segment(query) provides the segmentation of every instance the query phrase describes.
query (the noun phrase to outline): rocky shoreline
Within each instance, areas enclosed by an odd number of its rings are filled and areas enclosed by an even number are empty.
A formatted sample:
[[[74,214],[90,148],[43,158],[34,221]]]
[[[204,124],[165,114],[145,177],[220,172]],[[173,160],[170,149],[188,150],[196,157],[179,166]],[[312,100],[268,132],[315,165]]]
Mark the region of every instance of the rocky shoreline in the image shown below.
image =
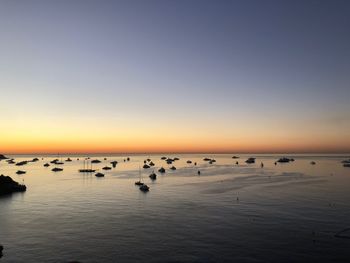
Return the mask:
[[[0,175],[0,195],[5,195],[10,194],[16,192],[22,192],[26,191],[26,186],[15,181],[10,177],[8,176]]]

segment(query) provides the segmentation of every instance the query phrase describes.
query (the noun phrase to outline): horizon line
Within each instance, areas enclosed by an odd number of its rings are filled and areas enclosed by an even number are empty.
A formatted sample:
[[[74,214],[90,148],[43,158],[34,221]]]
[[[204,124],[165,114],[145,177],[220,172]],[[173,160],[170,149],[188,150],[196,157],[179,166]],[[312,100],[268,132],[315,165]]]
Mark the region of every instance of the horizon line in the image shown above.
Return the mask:
[[[22,152],[14,153],[16,152],[1,153],[4,155],[62,155],[150,155],[173,154],[290,154],[340,154],[344,155],[349,154],[350,156],[350,151],[336,151],[338,152],[332,151],[291,151],[293,152],[285,151],[270,151],[272,152],[266,151],[237,151],[239,152],[231,151],[203,151],[195,152],[197,151],[192,152],[178,151],[166,151],[164,152],[55,152],[32,152],[28,153]]]

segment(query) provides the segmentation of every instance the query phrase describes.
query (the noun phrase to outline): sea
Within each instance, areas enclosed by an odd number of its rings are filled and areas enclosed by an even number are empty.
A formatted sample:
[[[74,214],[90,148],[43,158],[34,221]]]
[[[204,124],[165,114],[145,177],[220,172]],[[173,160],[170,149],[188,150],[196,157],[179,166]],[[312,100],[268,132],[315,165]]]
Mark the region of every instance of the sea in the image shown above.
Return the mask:
[[[0,262],[187,262],[350,262],[350,168],[344,167],[341,161],[349,159],[350,155],[295,154],[173,154],[151,155],[19,155],[8,156],[17,162],[36,158],[40,160],[21,166],[7,163],[4,159],[0,163],[0,173],[9,176],[14,180],[27,186],[27,191],[0,197],[0,243],[4,248]],[[138,179],[149,186],[149,192],[142,192],[135,183]],[[80,169],[91,167],[91,160],[102,161],[92,165],[93,173],[80,173]],[[295,160],[288,163],[275,163],[278,159],[284,156]],[[105,166],[112,167],[110,161],[118,161],[116,167],[109,170],[102,170]],[[148,158],[155,164],[149,168],[143,168],[144,162],[149,163]],[[56,166],[50,162],[57,158],[64,163]],[[251,157],[256,158],[255,163],[248,164],[244,161]],[[158,175],[155,181],[148,177],[153,171]],[[170,164],[161,158],[179,159]],[[50,171],[55,167],[64,168],[59,172]],[[95,177],[96,172],[104,173],[105,177]],[[166,168],[164,174],[157,172],[160,167]],[[17,170],[24,170],[27,174],[17,175]],[[215,161],[211,162],[203,160],[205,157]],[[44,167],[45,163],[50,163],[49,167]],[[173,165],[177,170],[170,170]],[[234,155],[240,158],[232,159]],[[73,161],[67,162],[67,157]]]

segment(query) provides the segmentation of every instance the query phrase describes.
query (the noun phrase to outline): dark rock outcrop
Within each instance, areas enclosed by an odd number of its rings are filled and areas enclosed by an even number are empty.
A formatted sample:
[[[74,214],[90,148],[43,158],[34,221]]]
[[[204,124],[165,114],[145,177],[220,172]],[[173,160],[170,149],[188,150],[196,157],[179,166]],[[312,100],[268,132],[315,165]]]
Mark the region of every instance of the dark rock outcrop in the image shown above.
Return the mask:
[[[1,154],[0,155],[0,160],[6,159],[10,159],[5,156]]]
[[[16,192],[22,192],[26,191],[26,186],[21,184],[20,184],[12,179],[12,178],[8,176],[0,175],[0,195],[4,195],[9,194]]]

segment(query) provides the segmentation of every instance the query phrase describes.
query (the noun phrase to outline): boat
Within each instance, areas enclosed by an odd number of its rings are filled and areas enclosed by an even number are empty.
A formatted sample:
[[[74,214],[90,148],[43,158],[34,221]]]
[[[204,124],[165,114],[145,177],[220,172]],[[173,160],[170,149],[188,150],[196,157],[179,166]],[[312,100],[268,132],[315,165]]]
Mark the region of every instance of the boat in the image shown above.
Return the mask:
[[[158,172],[163,173],[165,173],[165,170],[162,166],[158,171]]]
[[[16,162],[12,159],[10,160],[8,160],[7,163],[10,164],[15,164]]]
[[[53,160],[49,163],[56,164],[56,162],[59,162],[59,159],[55,159]]]
[[[141,170],[139,165],[139,180],[135,182],[135,185],[141,186],[145,183],[142,182]]]
[[[27,173],[25,172],[27,171],[20,170],[19,170],[15,173],[19,175]]]
[[[79,169],[79,172],[84,173],[92,173],[96,171],[95,169],[92,169],[92,163],[90,163],[90,167],[89,169],[89,164],[88,160],[84,160],[84,165],[83,169]]]
[[[145,184],[144,184],[140,186],[139,189],[144,192],[148,192],[149,191],[149,187]]]
[[[277,161],[277,162],[282,163],[288,163],[292,160],[291,159],[284,157],[283,157],[278,160]]]
[[[173,160],[175,161],[180,160],[178,157],[175,157]]]
[[[97,159],[93,160],[92,159],[91,163],[101,163],[101,161]]]
[[[176,168],[177,167],[173,166],[169,169],[174,170],[176,170]]]
[[[154,166],[155,164],[151,161],[149,164],[150,166]]]
[[[79,172],[86,173],[92,173],[96,171],[95,169],[80,169]]]
[[[212,159],[208,158],[205,158],[202,160],[206,161],[210,161]]]
[[[47,167],[51,166],[50,165],[49,163],[46,163],[42,166]]]
[[[257,158],[248,158],[245,162],[249,164],[255,163],[255,159]]]
[[[154,172],[154,170],[149,176],[151,180],[156,180],[157,176]]]
[[[106,166],[101,169],[105,170],[111,170],[113,168]]]
[[[102,173],[96,173],[95,176],[98,177],[104,177],[104,174]]]
[[[27,161],[22,161],[17,163],[16,162],[16,166],[22,166],[27,164],[29,162]]]
[[[64,161],[68,162],[72,162],[73,161],[69,158],[68,158]]]
[[[350,167],[350,163],[345,163],[344,162],[343,167]]]
[[[54,168],[50,171],[56,172],[63,171],[63,168],[60,168],[56,167]]]
[[[317,163],[315,161],[311,161],[310,163],[311,165],[315,165]]]
[[[240,157],[236,156],[232,156],[232,159],[238,159]]]
[[[150,166],[146,164],[145,165],[144,163],[143,168],[146,169],[150,168]]]
[[[173,161],[174,163],[174,160],[170,158],[166,159],[167,164],[172,164]]]
[[[118,162],[116,161],[112,161],[109,163],[111,163],[113,168],[115,168]]]
[[[187,164],[191,164],[192,162],[193,161],[189,160],[188,159]]]
[[[160,158],[162,159],[160,160],[166,160],[168,158],[164,156]]]

